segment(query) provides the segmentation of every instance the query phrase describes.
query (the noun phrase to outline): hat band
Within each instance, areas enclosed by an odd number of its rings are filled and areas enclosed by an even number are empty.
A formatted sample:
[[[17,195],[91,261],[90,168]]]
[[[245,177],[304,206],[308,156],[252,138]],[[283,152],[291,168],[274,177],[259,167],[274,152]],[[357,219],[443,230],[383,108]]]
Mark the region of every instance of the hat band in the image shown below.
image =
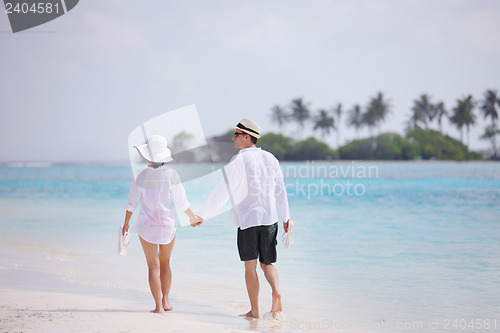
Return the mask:
[[[258,135],[260,134],[256,131],[252,129],[247,127],[240,123],[238,123],[236,127],[240,128],[241,129],[249,131]]]

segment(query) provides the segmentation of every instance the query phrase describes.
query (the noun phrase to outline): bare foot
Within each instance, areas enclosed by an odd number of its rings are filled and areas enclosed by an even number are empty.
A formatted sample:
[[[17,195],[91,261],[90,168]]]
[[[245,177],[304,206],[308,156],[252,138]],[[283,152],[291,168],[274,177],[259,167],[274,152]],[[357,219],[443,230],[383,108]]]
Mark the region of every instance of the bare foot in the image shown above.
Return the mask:
[[[249,313],[239,315],[239,317],[252,318],[259,318],[259,314],[252,313],[252,311],[247,312]]]
[[[170,305],[168,301],[169,300],[164,299],[162,302],[163,308],[166,311],[172,311],[173,309],[172,305],[171,307]]]
[[[277,293],[273,296],[272,306],[271,313],[275,318],[276,313],[281,313],[282,311],[281,294]]]
[[[164,310],[163,312],[163,309],[156,309],[152,310],[149,312],[159,314],[163,314]]]

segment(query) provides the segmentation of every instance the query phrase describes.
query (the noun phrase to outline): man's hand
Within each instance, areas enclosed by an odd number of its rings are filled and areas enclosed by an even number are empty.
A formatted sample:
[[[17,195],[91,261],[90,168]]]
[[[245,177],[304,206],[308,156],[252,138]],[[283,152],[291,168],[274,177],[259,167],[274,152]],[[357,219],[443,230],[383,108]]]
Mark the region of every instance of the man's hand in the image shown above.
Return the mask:
[[[285,222],[283,222],[283,225],[285,233],[289,232],[288,231],[289,223],[290,219]]]

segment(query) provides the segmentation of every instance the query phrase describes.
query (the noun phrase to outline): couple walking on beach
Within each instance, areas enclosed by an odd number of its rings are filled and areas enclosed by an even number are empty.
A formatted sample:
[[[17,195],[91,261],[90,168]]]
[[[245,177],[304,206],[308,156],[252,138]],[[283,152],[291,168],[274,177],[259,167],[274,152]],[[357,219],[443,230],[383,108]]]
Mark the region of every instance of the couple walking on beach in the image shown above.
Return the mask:
[[[135,226],[147,261],[150,288],[157,307],[151,312],[162,313],[173,309],[168,300],[171,282],[170,258],[175,240],[176,226],[173,202],[190,217],[190,224],[194,227],[215,216],[229,199],[232,203],[231,218],[237,226],[237,245],[240,258],[245,267],[245,280],[251,307],[250,311],[240,316],[251,318],[259,318],[259,281],[257,273],[257,259],[272,290],[272,303],[271,314],[275,317],[282,309],[278,272],[274,264],[277,258],[277,247],[278,221],[277,208],[282,219],[285,232],[288,231],[290,216],[288,202],[281,169],[278,160],[270,153],[254,146],[260,137],[260,127],[252,120],[244,118],[234,127],[235,131],[232,138],[239,152],[223,170],[224,178],[211,193],[197,215],[192,211],[179,177],[175,171],[164,164],[172,161],[165,137],[157,135],[151,136],[147,144],[135,147],[142,157],[150,163],[133,179],[128,198],[123,232],[128,231],[130,218],[140,201],[141,210]]]

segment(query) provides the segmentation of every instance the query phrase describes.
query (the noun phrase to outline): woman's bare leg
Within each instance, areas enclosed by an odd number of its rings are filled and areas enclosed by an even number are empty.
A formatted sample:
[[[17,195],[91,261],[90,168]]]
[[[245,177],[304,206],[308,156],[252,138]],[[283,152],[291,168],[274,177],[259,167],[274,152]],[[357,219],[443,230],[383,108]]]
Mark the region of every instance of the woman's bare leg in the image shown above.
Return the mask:
[[[160,263],[158,251],[158,245],[150,243],[146,241],[139,236],[147,262],[148,268],[149,283],[152,295],[155,301],[156,307],[152,312],[159,313],[163,313],[162,301],[162,297],[161,282],[159,274],[160,270]]]
[[[169,293],[171,285],[172,279],[172,274],[170,266],[170,259],[174,244],[175,240],[175,235],[174,238],[169,244],[161,245],[159,247],[159,253],[160,275],[162,296],[162,306],[165,311],[170,311],[174,308],[169,304]]]

